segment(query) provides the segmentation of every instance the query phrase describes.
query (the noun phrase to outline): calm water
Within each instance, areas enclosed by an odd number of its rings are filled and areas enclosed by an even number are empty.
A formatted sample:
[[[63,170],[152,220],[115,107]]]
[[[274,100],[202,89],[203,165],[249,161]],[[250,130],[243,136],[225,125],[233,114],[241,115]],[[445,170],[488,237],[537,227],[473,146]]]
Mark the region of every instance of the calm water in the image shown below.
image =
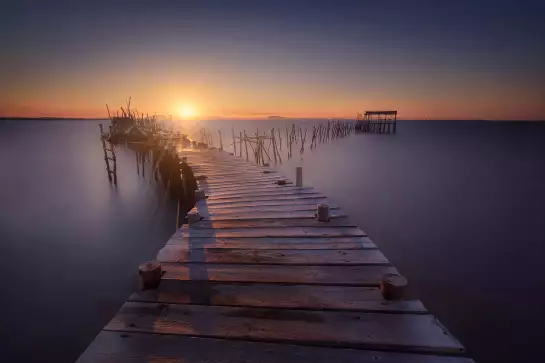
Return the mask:
[[[0,162],[2,173],[0,184],[0,241],[2,288],[0,328],[2,332],[1,357],[10,357],[5,362],[36,362],[40,361],[73,362],[137,286],[136,272],[138,263],[153,257],[175,230],[175,208],[163,199],[149,179],[137,175],[135,153],[122,149],[117,153],[119,186],[115,190],[108,184],[97,122],[68,121],[54,122],[14,122],[2,124],[0,120]]]
[[[545,123],[437,122],[399,122],[397,135],[356,135],[320,146],[279,166],[282,172],[293,178],[295,165],[304,165],[304,184],[314,186],[339,204],[365,230],[403,274],[408,277],[413,291],[467,347],[471,355],[480,362],[529,362],[540,351],[541,329],[545,324],[545,275],[542,266],[545,257]],[[43,361],[44,353],[60,362],[73,362],[136,286],[135,269],[139,262],[153,257],[174,230],[174,209],[150,181],[137,175],[134,152],[119,150],[119,189],[112,189],[107,181],[95,122],[13,122],[0,126],[0,158],[3,175],[0,181],[0,247],[3,259],[2,333],[6,332],[1,349],[15,358],[10,361]],[[237,134],[241,130],[269,129],[282,123],[234,123]],[[223,129],[224,143],[231,132],[231,122],[208,123]]]

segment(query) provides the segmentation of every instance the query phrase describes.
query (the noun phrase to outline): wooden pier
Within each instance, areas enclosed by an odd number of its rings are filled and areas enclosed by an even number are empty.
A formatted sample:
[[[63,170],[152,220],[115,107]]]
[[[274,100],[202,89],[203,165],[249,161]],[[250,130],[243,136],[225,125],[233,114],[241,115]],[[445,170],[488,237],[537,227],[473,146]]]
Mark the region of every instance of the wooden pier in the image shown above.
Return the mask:
[[[357,114],[356,131],[360,132],[379,133],[395,133],[397,126],[397,111],[366,111],[363,116],[361,114]]]
[[[474,362],[464,356],[464,348],[417,299],[385,299],[380,287],[386,288],[384,276],[398,272],[362,229],[355,225],[336,204],[310,187],[297,186],[268,167],[253,165],[226,152],[215,150],[182,149],[179,156],[185,157],[199,178],[199,195],[206,194],[188,214],[188,222],[174,234],[157,256],[162,272],[156,269],[158,288],[134,293],[81,356],[77,362],[234,362],[284,363],[315,362],[461,363]],[[317,203],[321,206],[320,221],[315,216]],[[322,218],[324,209],[329,220]]]

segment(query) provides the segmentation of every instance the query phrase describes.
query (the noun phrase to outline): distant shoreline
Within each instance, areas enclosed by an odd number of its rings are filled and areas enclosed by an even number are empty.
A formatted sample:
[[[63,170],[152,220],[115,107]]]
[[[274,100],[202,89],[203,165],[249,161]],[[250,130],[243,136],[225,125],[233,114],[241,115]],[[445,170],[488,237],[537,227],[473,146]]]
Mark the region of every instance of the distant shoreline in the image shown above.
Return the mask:
[[[82,118],[60,117],[0,117],[0,121],[10,120],[15,121],[67,121],[71,120],[78,121],[109,121],[109,118]],[[288,121],[293,120],[324,120],[324,121],[333,119],[338,120],[354,120],[356,119],[344,118],[290,118],[279,116],[269,116],[268,118],[250,119],[232,119],[228,118],[216,119],[204,119],[199,121],[219,121],[223,120],[230,121],[245,121],[249,120],[254,121],[261,121],[284,120]],[[439,119],[435,120],[429,119],[402,119],[398,118],[397,121],[459,121],[463,122],[472,121],[501,122],[545,122],[545,119],[541,120],[536,120],[532,119],[528,120],[497,120],[475,119],[463,119],[459,120],[453,119]]]

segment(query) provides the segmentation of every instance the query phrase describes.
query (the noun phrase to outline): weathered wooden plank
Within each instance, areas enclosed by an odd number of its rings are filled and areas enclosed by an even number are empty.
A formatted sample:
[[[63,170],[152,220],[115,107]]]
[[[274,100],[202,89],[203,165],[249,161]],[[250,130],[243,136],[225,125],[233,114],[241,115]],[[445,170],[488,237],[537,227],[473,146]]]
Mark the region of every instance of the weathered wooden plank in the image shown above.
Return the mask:
[[[421,302],[417,300],[384,300],[379,289],[374,287],[323,286],[319,285],[282,285],[260,284],[235,284],[200,282],[188,281],[164,280],[157,290],[136,291],[128,301],[180,304],[187,304],[248,307],[283,308],[318,310],[342,310],[391,313],[426,313],[427,311]]]
[[[323,196],[321,194],[311,189],[301,190],[287,190],[259,191],[255,191],[251,188],[248,188],[245,192],[231,193],[227,192],[217,193],[205,191],[211,200],[230,199],[230,200],[234,199],[243,198],[262,197],[269,196],[273,197],[286,196],[294,196],[301,195],[308,196],[306,195]]]
[[[194,175],[201,175],[206,176],[206,180],[240,178],[240,177],[249,178],[257,178],[273,176],[281,176],[271,171],[269,172],[265,172],[257,170],[253,171],[247,170],[243,167],[243,168],[238,167],[234,167],[229,171],[222,171],[218,170],[212,171],[201,170],[195,171],[194,169]]]
[[[350,237],[328,238],[258,238],[254,239],[242,238],[210,238],[188,237],[173,237],[167,242],[166,246],[173,245],[182,246],[187,249],[287,249],[300,250],[315,249],[319,250],[324,249],[374,249],[378,247],[367,237]]]
[[[205,181],[198,180],[198,184],[199,188],[207,190],[207,188],[212,189],[218,190],[218,189],[227,191],[231,189],[240,189],[236,187],[242,185],[246,186],[246,189],[261,188],[269,186],[276,186],[275,181],[241,181],[217,182],[212,182],[208,183]],[[294,183],[288,181],[287,183],[291,185]]]
[[[264,195],[266,196],[244,197],[233,199],[215,199],[211,197],[207,199],[207,205],[214,205],[235,203],[250,202],[277,201],[275,202],[285,201],[289,201],[287,204],[292,201],[297,200],[308,200],[313,202],[317,204],[322,203],[326,200],[326,196],[316,195],[310,195],[276,196],[270,196]]]
[[[305,199],[283,200],[266,200],[254,201],[256,200],[248,201],[234,201],[228,204],[224,203],[213,203],[215,204],[204,203],[204,207],[208,208],[210,210],[225,210],[233,208],[244,207],[263,207],[261,208],[272,206],[298,206],[302,205],[309,206],[313,206],[315,209],[317,204],[322,203],[327,204],[330,208],[335,209],[339,206],[326,198],[321,199]]]
[[[102,331],[82,355],[76,363],[205,363],[246,363],[250,362],[261,363],[330,363],[334,362],[353,363],[475,363],[468,358],[418,354],[410,353],[397,353],[381,351],[345,349],[256,342],[251,342],[173,335],[134,333]]]
[[[220,191],[243,190],[254,190],[257,192],[262,190],[266,190],[265,188],[278,186],[276,183],[268,181],[250,182],[240,182],[218,183],[212,183],[208,184],[202,181],[198,181],[198,187],[206,191]],[[287,182],[288,186],[294,184],[291,182]],[[245,186],[244,188],[240,188],[239,186]]]
[[[187,230],[189,234],[190,231],[208,229],[228,229],[251,228],[261,229],[262,228],[275,228],[298,227],[307,227],[326,228],[328,229],[340,227],[357,227],[356,224],[345,217],[336,218],[326,222],[321,222],[313,218],[285,219],[270,219],[234,220],[202,220],[189,226],[185,224],[182,228],[183,231]]]
[[[261,182],[269,182],[273,183],[280,179],[285,179],[283,176],[274,174],[262,174],[264,175],[250,176],[246,177],[246,176],[241,175],[229,177],[210,177],[206,178],[203,182],[207,184],[214,184],[212,183],[221,184],[227,184],[235,182],[238,183]]]
[[[242,220],[267,219],[273,219],[277,220],[282,219],[291,219],[296,218],[300,219],[304,218],[311,219],[315,219],[315,210],[303,211],[266,212],[259,211],[242,213],[231,210],[227,213],[219,214],[210,214],[208,211],[204,210],[199,214],[206,219],[204,220],[219,221]],[[337,209],[329,211],[329,214],[331,219],[346,217],[346,214],[340,210]]]
[[[211,203],[218,202],[218,201],[228,203],[233,201],[242,200],[275,200],[277,199],[282,200],[286,200],[283,198],[294,199],[323,198],[325,198],[325,196],[319,193],[313,191],[301,192],[292,192],[288,191],[286,192],[260,193],[259,192],[255,193],[238,194],[228,195],[223,195],[205,194],[209,196],[208,201]]]
[[[341,250],[294,250],[290,249],[280,250],[259,250],[221,249],[211,249],[203,250],[188,249],[183,246],[167,245],[158,252],[156,259],[161,262],[200,263],[243,264],[266,264],[305,265],[374,265],[390,264],[388,260],[378,249],[365,249],[357,250],[353,249]]]
[[[224,229],[180,230],[176,232],[174,236],[201,237],[206,237],[227,238],[231,237],[248,238],[273,237],[277,238],[290,237],[351,237],[366,236],[365,232],[358,228],[354,227],[287,227],[285,228],[242,228]]]
[[[198,202],[195,208],[199,211],[206,210],[208,216],[227,216],[233,214],[245,214],[254,212],[266,214],[273,213],[284,212],[286,213],[299,211],[309,213],[314,213],[317,208],[316,204],[298,205],[281,205],[275,206],[253,207],[235,206],[237,207],[222,208],[210,210],[206,208],[199,208],[200,204]],[[335,209],[330,206],[329,205],[330,213],[340,213],[337,215],[343,214],[343,212],[337,208],[339,207],[334,205]],[[205,201],[201,206],[206,206]]]
[[[245,167],[243,168],[228,168],[224,169],[212,168],[207,169],[205,168],[193,168],[194,173],[198,175],[201,173],[209,178],[235,177],[242,176],[240,175],[249,176],[260,176],[270,174],[276,174],[276,171],[273,169],[265,169],[261,170],[257,169],[249,169]]]
[[[281,190],[297,190],[302,189],[302,187],[298,187],[292,184],[280,185],[273,183],[266,183],[262,185],[253,185],[250,189],[253,191],[258,191]],[[208,185],[204,183],[200,186],[204,189],[213,192],[223,192],[227,193],[232,192],[244,192],[248,190],[248,186],[242,185],[235,185],[219,187]]]
[[[265,187],[269,185],[273,185],[273,186],[277,185],[274,180],[246,181],[241,181],[239,180],[223,182],[211,181],[209,184],[207,181],[203,181],[199,180],[198,183],[199,188],[204,189],[208,188],[225,190],[226,191],[233,187],[245,185],[247,189],[251,189],[256,188]]]
[[[396,273],[397,271],[394,267],[386,265],[354,266],[305,266],[257,265],[209,264],[193,264],[163,263],[164,274],[163,279],[207,281],[226,282],[259,283],[306,284],[361,286],[379,286],[382,275],[386,273]]]
[[[127,302],[121,308],[117,315],[106,326],[104,330],[141,332],[262,341],[331,346],[345,348],[384,349],[403,351],[460,354],[465,350],[431,315],[403,314],[387,314],[348,312],[250,308]]]
[[[281,192],[283,193],[290,192],[294,194],[298,193],[303,194],[310,192],[315,192],[315,188],[305,187],[299,187],[287,185],[268,184],[264,187],[253,187],[249,188],[246,186],[242,186],[236,189],[232,188],[229,189],[225,188],[203,188],[208,194],[216,196],[229,195],[240,195],[261,193],[264,194],[273,194]]]

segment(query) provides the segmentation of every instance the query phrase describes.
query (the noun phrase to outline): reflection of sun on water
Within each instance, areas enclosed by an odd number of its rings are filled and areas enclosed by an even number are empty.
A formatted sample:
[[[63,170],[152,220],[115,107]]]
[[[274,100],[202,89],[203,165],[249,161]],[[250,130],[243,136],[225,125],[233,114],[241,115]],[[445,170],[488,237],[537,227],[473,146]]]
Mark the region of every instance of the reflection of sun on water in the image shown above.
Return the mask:
[[[190,119],[195,117],[196,116],[196,112],[195,108],[190,105],[182,105],[179,109],[178,114],[179,112],[179,116],[183,119]]]

